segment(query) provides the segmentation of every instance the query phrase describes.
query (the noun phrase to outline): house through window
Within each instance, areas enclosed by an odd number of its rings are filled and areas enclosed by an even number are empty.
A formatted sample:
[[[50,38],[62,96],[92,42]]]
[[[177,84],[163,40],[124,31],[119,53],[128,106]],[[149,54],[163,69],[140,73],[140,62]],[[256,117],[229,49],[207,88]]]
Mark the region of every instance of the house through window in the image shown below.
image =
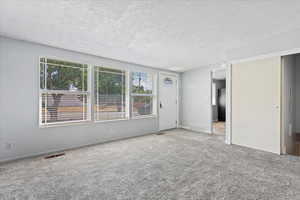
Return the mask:
[[[111,68],[99,66],[93,66],[93,70],[89,69],[89,65],[61,60],[46,58],[40,58],[40,125],[51,125],[74,122],[99,121],[103,121],[125,119],[129,119],[129,117],[149,116],[155,114],[156,101],[156,95],[154,74],[146,72],[131,72],[130,74],[125,70]],[[93,72],[93,77],[89,77],[92,70]],[[130,76],[131,81],[127,81]],[[131,92],[129,94],[129,87]]]
[[[40,109],[41,114],[40,117],[40,121],[41,125],[68,122],[85,121],[89,120],[89,102],[88,79],[88,65],[84,64],[70,62],[59,60],[44,58],[40,58],[40,102],[41,100]]]

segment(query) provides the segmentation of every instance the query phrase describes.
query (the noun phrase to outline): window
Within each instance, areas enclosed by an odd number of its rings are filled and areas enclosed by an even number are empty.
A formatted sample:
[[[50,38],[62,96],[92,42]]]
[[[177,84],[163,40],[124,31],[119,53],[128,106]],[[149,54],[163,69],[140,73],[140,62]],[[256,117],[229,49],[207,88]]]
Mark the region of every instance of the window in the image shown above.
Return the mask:
[[[154,78],[153,74],[148,73],[144,72],[132,72],[131,76],[132,76],[131,97],[131,109],[132,117],[135,117],[147,115],[152,115],[153,113],[154,92],[153,81],[154,83]]]
[[[94,121],[104,121],[126,119],[130,116],[134,118],[136,117],[154,115],[156,114],[156,103],[155,74],[144,72],[133,72],[130,74],[125,70],[116,69],[99,66],[94,66],[92,72],[87,64],[73,62],[42,57],[40,60],[40,105],[39,110],[40,114],[39,119],[41,126],[54,125],[64,123]],[[171,80],[165,80],[165,84],[172,84]]]
[[[40,118],[41,125],[54,124],[59,123],[85,121],[89,120],[89,104],[90,94],[88,90],[88,65],[46,58],[41,58],[40,61],[40,113],[41,113]]]
[[[127,117],[126,114],[126,72],[122,70],[111,69],[102,67],[95,67],[94,72],[94,77],[95,85],[94,91],[95,97],[94,112],[94,119],[97,121],[123,119]]]

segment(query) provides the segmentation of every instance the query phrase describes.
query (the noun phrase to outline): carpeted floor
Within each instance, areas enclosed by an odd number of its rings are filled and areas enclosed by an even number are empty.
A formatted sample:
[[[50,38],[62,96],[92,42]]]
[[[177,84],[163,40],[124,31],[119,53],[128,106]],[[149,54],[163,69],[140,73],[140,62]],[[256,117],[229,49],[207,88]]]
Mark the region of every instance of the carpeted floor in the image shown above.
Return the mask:
[[[33,158],[0,165],[0,199],[23,199],[52,200],[80,199],[84,200],[93,199],[101,200],[130,199],[137,199],[142,200],[146,199],[157,200],[176,199],[183,200],[187,199],[200,200],[212,199],[241,200],[245,199],[286,200],[300,199],[300,157],[282,156],[237,146],[224,144],[223,137],[190,132],[179,129],[177,130],[169,131],[162,135],[151,135],[94,146],[66,152],[65,156],[46,160],[42,158]]]

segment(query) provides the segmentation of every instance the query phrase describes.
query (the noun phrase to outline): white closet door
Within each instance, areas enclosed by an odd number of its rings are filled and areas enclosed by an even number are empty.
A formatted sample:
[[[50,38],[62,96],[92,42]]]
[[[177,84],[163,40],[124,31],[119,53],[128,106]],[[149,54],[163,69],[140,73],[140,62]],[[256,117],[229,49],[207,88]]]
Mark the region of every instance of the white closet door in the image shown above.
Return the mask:
[[[280,131],[281,127],[280,123],[281,111],[281,60],[280,56],[271,58],[246,62],[235,64],[232,65],[232,142],[231,143],[280,154]]]

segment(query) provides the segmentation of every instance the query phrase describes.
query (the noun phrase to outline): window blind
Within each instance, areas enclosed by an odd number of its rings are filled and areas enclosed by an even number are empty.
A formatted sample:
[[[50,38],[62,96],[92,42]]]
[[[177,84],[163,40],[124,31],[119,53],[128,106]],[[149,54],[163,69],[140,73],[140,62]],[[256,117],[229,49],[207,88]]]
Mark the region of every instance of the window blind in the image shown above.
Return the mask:
[[[101,67],[95,67],[94,69],[95,91],[94,118],[96,121],[113,120],[118,119],[122,119],[126,118],[126,72],[122,70],[119,70]]]
[[[40,61],[40,111],[40,121],[42,125],[81,121],[85,121],[89,120],[89,97],[90,97],[88,89],[88,65],[70,62],[45,58],[41,58]]]

